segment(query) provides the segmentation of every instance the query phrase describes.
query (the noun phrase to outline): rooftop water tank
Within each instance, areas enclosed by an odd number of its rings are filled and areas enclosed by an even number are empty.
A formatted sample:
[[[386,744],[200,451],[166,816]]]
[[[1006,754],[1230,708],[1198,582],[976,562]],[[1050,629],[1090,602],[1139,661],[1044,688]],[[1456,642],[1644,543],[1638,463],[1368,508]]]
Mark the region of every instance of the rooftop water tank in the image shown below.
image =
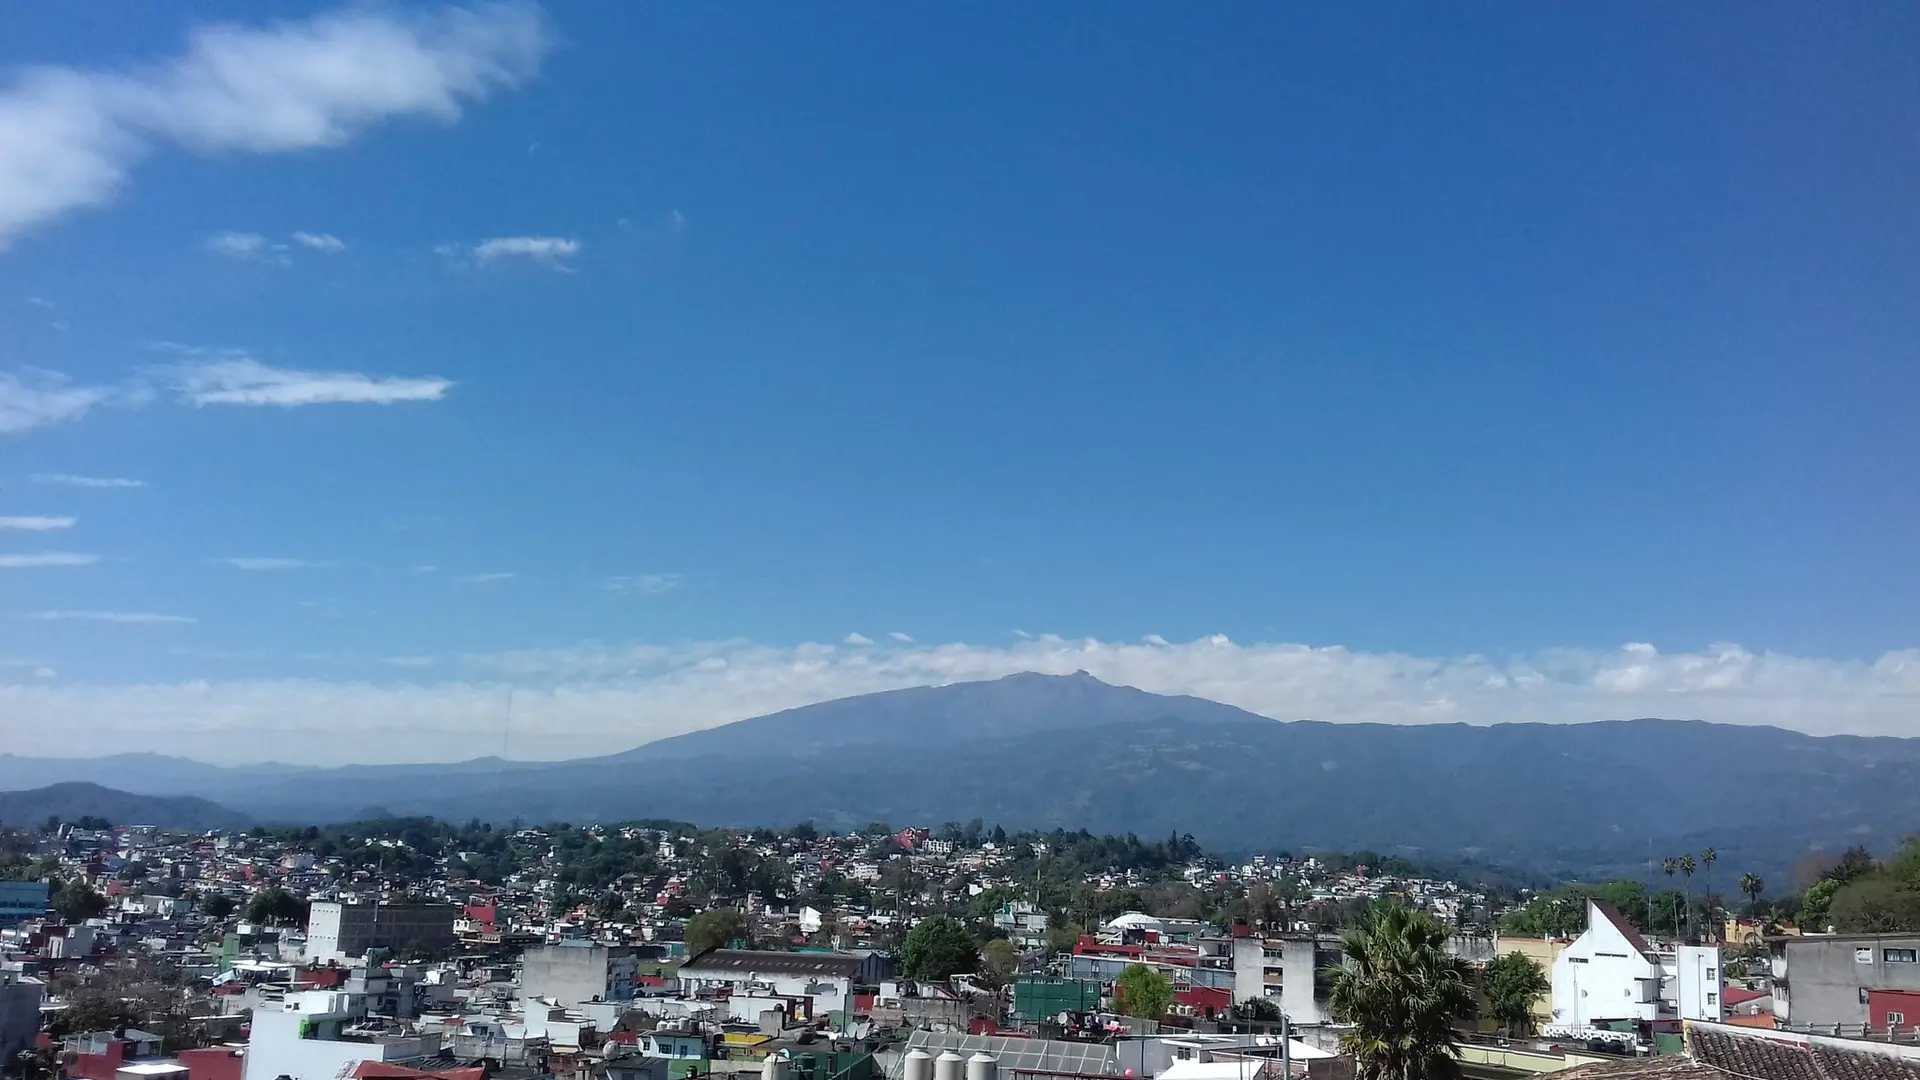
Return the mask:
[[[933,1080],[965,1080],[966,1063],[960,1054],[950,1049],[943,1051],[933,1062]]]
[[[903,1080],[933,1080],[933,1057],[921,1049],[913,1049],[905,1055],[903,1069]]]
[[[995,1058],[983,1052],[976,1052],[966,1061],[965,1080],[998,1080],[998,1066]]]

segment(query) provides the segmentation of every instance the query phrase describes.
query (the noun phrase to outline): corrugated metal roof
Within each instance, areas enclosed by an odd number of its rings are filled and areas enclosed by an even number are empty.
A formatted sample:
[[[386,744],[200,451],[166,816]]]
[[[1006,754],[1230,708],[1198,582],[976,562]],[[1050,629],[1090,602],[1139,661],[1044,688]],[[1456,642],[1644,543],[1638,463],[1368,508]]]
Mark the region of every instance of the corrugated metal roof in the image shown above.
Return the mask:
[[[905,1051],[919,1049],[935,1056],[949,1049],[965,1057],[981,1051],[997,1059],[1001,1078],[1011,1080],[1010,1070],[1083,1074],[1112,1075],[1116,1059],[1113,1048],[1104,1044],[1041,1040],[1015,1037],[915,1031],[909,1039]],[[904,1070],[904,1051],[888,1072],[889,1080],[899,1080]]]

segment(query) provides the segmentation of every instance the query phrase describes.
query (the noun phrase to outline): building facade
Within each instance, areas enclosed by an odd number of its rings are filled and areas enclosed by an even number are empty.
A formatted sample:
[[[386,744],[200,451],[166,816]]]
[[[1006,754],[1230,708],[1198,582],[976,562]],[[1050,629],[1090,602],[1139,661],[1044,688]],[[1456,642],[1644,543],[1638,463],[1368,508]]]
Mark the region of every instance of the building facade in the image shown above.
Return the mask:
[[[355,904],[332,902],[317,902],[311,905],[307,932],[306,957],[311,960],[333,961],[362,956],[370,949],[382,948],[402,953],[412,951],[432,953],[449,949],[455,944],[454,922],[462,910],[454,905]]]
[[[1920,935],[1810,935],[1771,939],[1776,1019],[1794,1027],[1864,1026],[1872,1022],[1870,999],[1874,991],[1920,992]]]
[[[49,906],[49,885],[43,881],[0,881],[0,928],[10,928],[25,920],[41,917],[46,914]]]
[[[627,1001],[634,997],[639,964],[634,950],[626,947],[610,947],[589,942],[563,942],[559,944],[527,949],[523,954],[519,990],[522,998],[541,998],[566,1007],[594,1001]]]
[[[1273,1000],[1294,1025],[1315,1025],[1332,1022],[1326,1010],[1326,979],[1322,973],[1343,963],[1344,956],[1337,937],[1331,935],[1291,934],[1278,936],[1246,936],[1233,938],[1231,985],[1235,1002],[1257,997]]]
[[[1588,900],[1586,930],[1566,946],[1554,961],[1551,973],[1553,993],[1552,1025],[1579,1032],[1623,1021],[1650,1022],[1660,1017],[1664,970],[1640,933],[1610,903]]]

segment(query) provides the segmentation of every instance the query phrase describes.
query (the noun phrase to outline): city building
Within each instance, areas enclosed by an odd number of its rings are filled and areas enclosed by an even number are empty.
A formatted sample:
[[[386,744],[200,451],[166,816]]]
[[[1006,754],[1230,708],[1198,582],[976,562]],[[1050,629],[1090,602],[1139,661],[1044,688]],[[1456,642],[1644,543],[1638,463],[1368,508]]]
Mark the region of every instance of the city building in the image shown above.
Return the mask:
[[[1579,1032],[1623,1021],[1650,1022],[1660,1018],[1661,992],[1665,974],[1659,959],[1637,929],[1610,903],[1588,899],[1586,930],[1563,949],[1552,964],[1553,1025]]]
[[[1232,989],[1235,1002],[1256,998],[1272,999],[1295,1025],[1328,1024],[1332,1018],[1326,1011],[1327,984],[1324,972],[1343,963],[1344,955],[1334,935],[1288,934],[1273,936],[1237,936],[1232,939]]]
[[[1920,934],[1887,935],[1817,935],[1787,936],[1770,939],[1775,1015],[1780,1022],[1796,1028],[1826,1029],[1836,1025],[1857,1030],[1873,1023],[1872,998],[1875,992],[1920,992]],[[1909,1024],[1920,1016],[1906,1013],[1891,995],[1883,996],[1883,1010],[1901,1013]]]
[[[993,916],[993,925],[1020,947],[1026,949],[1036,949],[1045,946],[1048,921],[1046,912],[1023,900],[1013,900],[1002,905]]]
[[[0,881],[0,928],[12,927],[25,920],[42,917],[46,914],[49,906],[49,885],[43,881],[10,881]]]
[[[44,986],[38,979],[8,972],[0,972],[0,1062],[14,1063],[19,1053],[33,1045],[40,1027],[39,1010],[44,998]]]
[[[304,991],[286,994],[279,1002],[264,1002],[254,1010],[244,1063],[243,1080],[332,1080],[353,1075],[361,1062],[403,1062],[438,1055],[442,1040],[440,1034],[396,1036],[366,1026],[365,1000],[341,991]]]
[[[524,999],[540,998],[565,1006],[598,1001],[626,1001],[634,997],[639,964],[635,949],[628,947],[610,947],[585,941],[571,940],[559,944],[527,949],[523,954],[520,978],[520,996]]]
[[[449,949],[455,944],[454,921],[463,911],[459,906],[443,904],[360,904],[318,901],[311,905],[307,932],[306,955],[310,960],[335,961],[363,956],[369,949],[383,948],[402,954],[413,952],[431,953]]]
[[[729,1017],[756,1022],[761,1012],[785,1007],[789,1017],[818,1018],[850,1008],[854,986],[876,986],[886,975],[884,959],[877,954],[793,952],[714,949],[686,963],[677,971],[683,993],[691,995],[728,995]]]

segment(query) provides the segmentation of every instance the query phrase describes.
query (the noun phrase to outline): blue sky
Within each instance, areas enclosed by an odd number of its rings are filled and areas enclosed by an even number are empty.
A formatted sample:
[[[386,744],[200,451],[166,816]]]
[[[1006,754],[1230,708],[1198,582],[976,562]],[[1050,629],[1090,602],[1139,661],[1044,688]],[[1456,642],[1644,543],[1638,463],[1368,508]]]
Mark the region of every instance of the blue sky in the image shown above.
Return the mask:
[[[445,7],[122,3],[14,7],[0,18],[0,699],[8,742],[40,754],[151,748],[217,760],[447,759],[499,749],[470,731],[516,687],[523,756],[587,753],[821,697],[1037,667],[1210,695],[1284,718],[1495,721],[1667,714],[1828,730],[1920,734],[1915,392],[1920,390],[1920,13],[1911,8],[1545,7],[977,6],[971,9],[610,4]]]

